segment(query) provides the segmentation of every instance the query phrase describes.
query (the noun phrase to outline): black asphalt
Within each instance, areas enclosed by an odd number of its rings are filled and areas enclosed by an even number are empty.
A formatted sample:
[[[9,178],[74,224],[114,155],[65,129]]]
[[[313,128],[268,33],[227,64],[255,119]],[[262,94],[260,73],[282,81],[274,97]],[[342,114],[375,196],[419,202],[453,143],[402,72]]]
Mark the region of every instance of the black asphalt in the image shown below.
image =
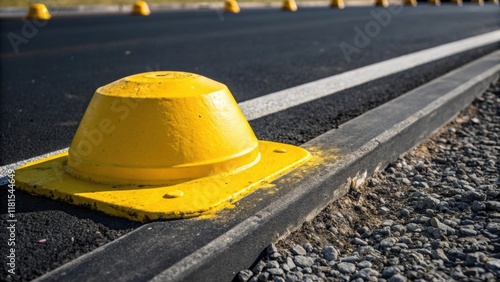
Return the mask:
[[[198,73],[227,84],[239,102],[380,61],[494,30],[500,27],[500,8],[490,5],[482,7],[467,5],[461,8],[445,5],[438,7],[422,5],[416,8],[404,8],[400,14],[392,15],[390,23],[348,63],[339,47],[340,42],[354,43],[355,27],[363,28],[374,19],[370,12],[381,13],[382,8],[349,8],[341,11],[324,8],[301,9],[296,13],[286,13],[276,10],[249,10],[237,15],[223,14],[213,11],[153,13],[150,17],[135,17],[124,15],[80,16],[54,18],[19,45],[17,54],[8,38],[14,33],[22,37],[26,23],[19,20],[1,20],[0,71],[0,166],[68,146],[86,107],[96,88],[127,75],[152,70],[180,70]],[[135,228],[138,224],[63,204],[33,197],[17,191],[18,218],[26,224],[19,224],[19,271],[24,279],[33,278]],[[260,138],[297,144],[301,144],[349,119],[499,47],[495,45],[468,52],[357,87],[335,95],[250,122]],[[2,188],[2,203],[6,202],[6,191]],[[39,243],[39,239],[48,239],[46,243]],[[1,280],[7,277],[2,270]],[[1,243],[2,254],[6,245]]]

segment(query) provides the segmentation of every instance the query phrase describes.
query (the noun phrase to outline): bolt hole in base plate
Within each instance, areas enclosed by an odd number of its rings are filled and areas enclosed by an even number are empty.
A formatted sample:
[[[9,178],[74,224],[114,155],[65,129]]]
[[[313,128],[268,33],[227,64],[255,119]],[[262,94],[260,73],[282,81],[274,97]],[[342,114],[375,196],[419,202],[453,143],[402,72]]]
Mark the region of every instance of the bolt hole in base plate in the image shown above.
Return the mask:
[[[67,152],[25,165],[16,170],[16,186],[20,189],[36,195],[41,195],[79,205],[90,207],[111,215],[127,218],[131,220],[145,222],[153,220],[195,217],[205,215],[209,216],[240,199],[256,189],[260,188],[304,163],[310,156],[309,152],[299,147],[290,145],[266,141],[259,141],[259,150],[261,154],[261,161],[249,168],[244,170],[204,177],[170,185],[157,186],[109,185],[87,181],[76,178],[65,172],[64,165],[67,159]]]

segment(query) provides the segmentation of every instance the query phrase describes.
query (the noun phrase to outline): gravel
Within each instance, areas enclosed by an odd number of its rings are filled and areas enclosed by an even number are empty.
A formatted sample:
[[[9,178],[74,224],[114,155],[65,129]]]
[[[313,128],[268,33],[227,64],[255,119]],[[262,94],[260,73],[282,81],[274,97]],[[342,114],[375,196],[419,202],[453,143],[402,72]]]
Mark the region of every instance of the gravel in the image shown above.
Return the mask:
[[[476,100],[456,118],[424,143],[378,172],[361,187],[351,189],[347,196],[330,205],[311,221],[304,223],[302,227],[285,238],[276,245],[272,244],[267,249],[267,255],[253,266],[253,272],[242,270],[236,278],[240,281],[438,281],[460,280],[475,281],[496,281],[500,275],[500,185],[498,160],[500,145],[500,80]]]

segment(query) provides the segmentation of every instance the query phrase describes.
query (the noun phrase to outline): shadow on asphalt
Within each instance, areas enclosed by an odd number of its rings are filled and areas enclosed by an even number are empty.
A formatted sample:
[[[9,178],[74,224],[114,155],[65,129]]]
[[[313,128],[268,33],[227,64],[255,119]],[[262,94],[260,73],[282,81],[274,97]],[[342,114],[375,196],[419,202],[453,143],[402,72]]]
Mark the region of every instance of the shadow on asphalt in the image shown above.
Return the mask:
[[[15,193],[16,201],[16,214],[36,212],[52,212],[59,211],[82,220],[90,220],[96,223],[101,224],[110,229],[117,230],[128,230],[137,228],[142,225],[142,223],[134,222],[127,219],[110,216],[98,211],[89,212],[88,208],[77,206],[56,200],[39,196],[35,196],[21,190],[16,189]],[[0,197],[5,204],[7,201],[7,185],[0,186]],[[3,209],[0,214],[2,217],[6,215],[8,209]]]

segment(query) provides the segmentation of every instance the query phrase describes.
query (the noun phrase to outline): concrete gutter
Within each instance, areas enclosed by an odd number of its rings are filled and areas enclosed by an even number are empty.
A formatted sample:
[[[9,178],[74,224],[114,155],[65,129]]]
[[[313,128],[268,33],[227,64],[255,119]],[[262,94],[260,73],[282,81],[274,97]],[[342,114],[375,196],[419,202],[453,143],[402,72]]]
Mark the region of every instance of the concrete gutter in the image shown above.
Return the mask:
[[[434,80],[356,118],[302,145],[314,154],[314,159],[306,165],[274,182],[275,188],[257,191],[237,203],[234,209],[220,212],[215,219],[207,220],[193,219],[149,223],[120,238],[46,274],[34,281],[100,281],[104,280],[121,281],[230,281],[239,270],[249,267],[269,243],[276,241],[300,226],[304,221],[311,219],[330,203],[345,195],[351,186],[362,184],[368,176],[417,145],[455,116],[500,76],[500,50]]]

